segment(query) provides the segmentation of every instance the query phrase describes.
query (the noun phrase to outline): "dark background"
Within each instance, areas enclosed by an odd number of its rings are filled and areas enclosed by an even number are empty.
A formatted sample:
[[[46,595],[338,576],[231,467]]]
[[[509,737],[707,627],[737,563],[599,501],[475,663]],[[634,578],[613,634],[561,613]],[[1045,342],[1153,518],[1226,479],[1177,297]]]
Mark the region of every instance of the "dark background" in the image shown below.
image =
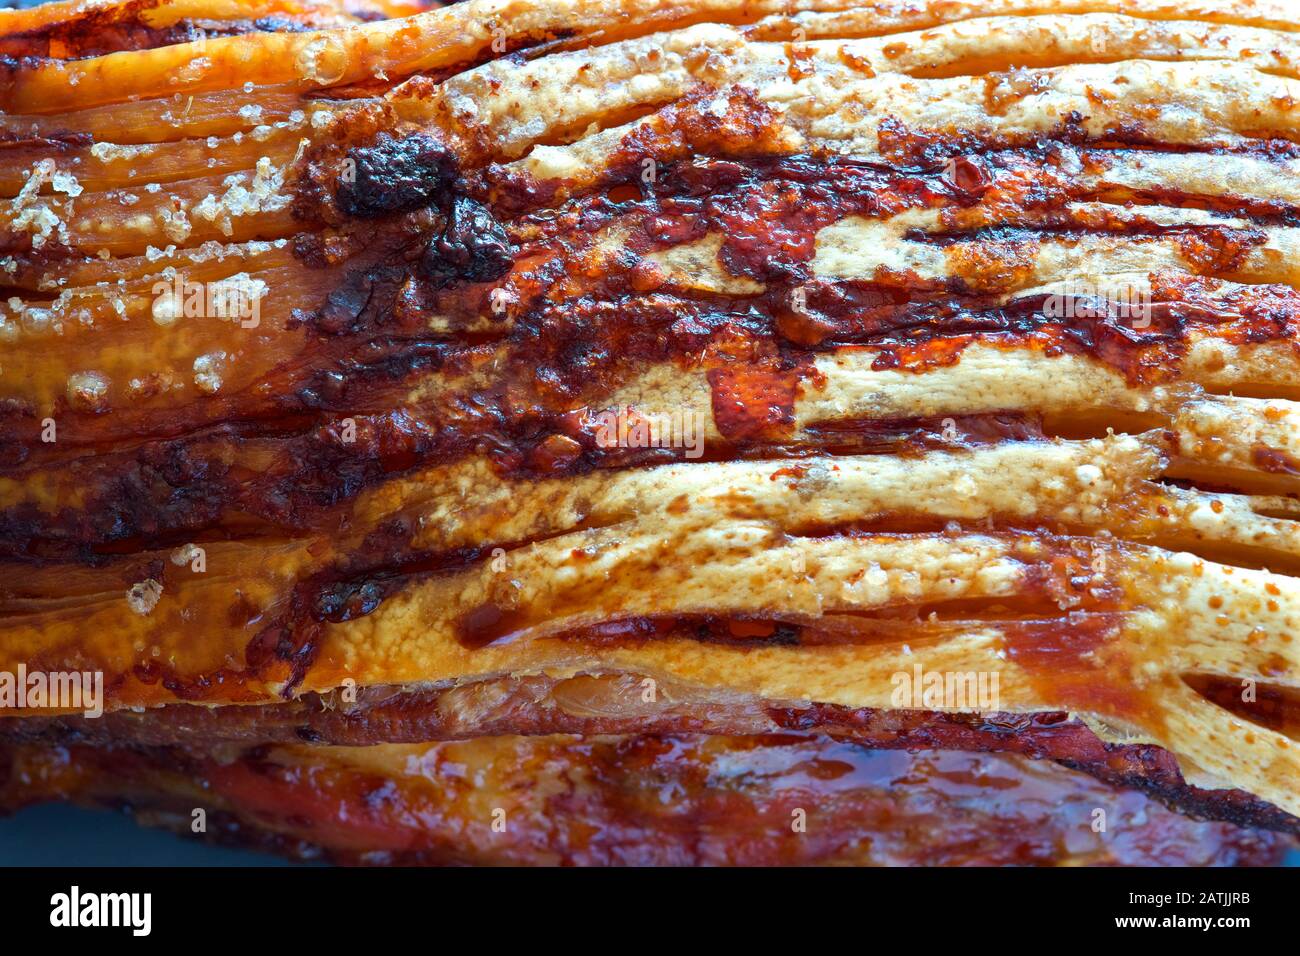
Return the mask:
[[[7,818],[0,818],[0,868],[18,866],[181,866],[204,867],[244,866],[288,866],[293,864],[272,855],[208,845],[167,832],[139,826],[125,813],[89,810],[65,805],[44,805],[29,808]]]

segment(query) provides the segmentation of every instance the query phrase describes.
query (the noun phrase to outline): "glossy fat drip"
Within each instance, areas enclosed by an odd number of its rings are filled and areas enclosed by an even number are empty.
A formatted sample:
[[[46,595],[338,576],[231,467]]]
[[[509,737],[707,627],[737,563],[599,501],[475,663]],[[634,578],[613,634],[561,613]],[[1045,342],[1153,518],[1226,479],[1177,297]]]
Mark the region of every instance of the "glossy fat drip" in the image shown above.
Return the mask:
[[[1276,835],[1179,817],[1134,790],[1114,790],[1062,767],[1007,755],[873,751],[823,738],[789,734],[747,737],[505,737],[436,745],[264,750],[236,760],[173,759],[76,747],[56,753],[21,750],[11,754],[10,785],[21,780],[18,793],[84,802],[129,799],[143,821],[175,827],[197,787],[214,807],[212,831],[220,839],[349,863],[567,865],[1264,865],[1276,863],[1285,847]],[[504,814],[510,826],[493,830],[494,815]]]
[[[872,749],[919,751],[1013,752],[1036,760],[1050,760],[1091,775],[1108,786],[1135,788],[1169,807],[1199,818],[1296,833],[1296,819],[1243,791],[1200,790],[1186,787],[1174,755],[1154,745],[1106,745],[1081,721],[1065,713],[946,713],[922,710],[852,709],[823,704],[771,703],[752,697],[671,684],[632,674],[581,674],[560,680],[541,676],[502,678],[415,691],[380,686],[360,690],[354,702],[342,694],[304,695],[289,703],[218,708],[180,704],[144,713],[120,711],[92,720],[28,718],[7,735],[31,743],[185,747],[200,739],[208,746],[246,747],[258,743],[307,743],[365,746],[379,743],[474,739],[492,735],[565,733],[583,735],[690,732],[727,735],[817,731]],[[1288,703],[1269,688],[1258,703],[1241,709],[1242,716],[1271,727],[1295,722]],[[763,622],[746,621],[748,641]],[[978,697],[978,681],[972,704],[991,703]]]
[[[1058,13],[1017,2],[927,9],[828,2],[792,16],[784,3],[649,4],[635,16],[574,0],[519,6],[496,35],[479,2],[345,31],[251,34],[80,60],[18,64],[0,88],[16,164],[1,176],[0,238],[10,295],[0,319],[0,654],[6,665],[75,662],[105,671],[111,708],[240,703],[272,706],[347,686],[410,690],[517,677],[626,674],[675,686],[732,718],[751,705],[1075,715],[1136,764],[1135,747],[1164,747],[1177,764],[1159,771],[1169,799],[1284,826],[1297,811],[1295,722],[1226,703],[1224,687],[1249,687],[1285,709],[1297,682],[1300,458],[1296,382],[1300,41],[1274,4],[1060,3]],[[914,669],[1000,676],[997,704],[896,703],[892,677]],[[178,279],[259,290],[257,316],[186,315],[166,294]],[[528,732],[564,729],[557,709],[530,709]],[[698,714],[674,713],[658,729],[697,729]],[[371,721],[367,734],[398,734],[398,722]]]

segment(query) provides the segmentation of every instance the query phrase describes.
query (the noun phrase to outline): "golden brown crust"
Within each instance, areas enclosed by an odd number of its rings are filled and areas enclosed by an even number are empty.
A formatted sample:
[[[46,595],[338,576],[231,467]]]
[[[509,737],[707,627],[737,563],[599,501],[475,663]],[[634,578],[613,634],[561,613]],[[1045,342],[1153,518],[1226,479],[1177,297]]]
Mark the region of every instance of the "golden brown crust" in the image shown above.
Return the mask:
[[[1196,682],[1209,677],[1288,694],[1300,686],[1299,406],[1300,34],[1281,3],[1138,2],[798,4],[709,0],[637,4],[479,1],[345,31],[256,33],[81,59],[15,63],[0,83],[11,163],[0,174],[0,238],[11,297],[0,308],[0,669],[102,669],[112,708],[259,703],[342,688],[623,672],[712,693],[857,708],[895,708],[898,673],[997,673],[1001,711],[1075,713],[1107,739],[1167,747],[1196,785],[1239,788],[1296,815],[1300,759],[1292,726],[1209,700]],[[162,293],[179,275],[191,283],[243,282],[259,290],[256,323],[181,315]],[[674,448],[600,437],[607,415],[669,416],[685,430]],[[940,700],[933,710],[993,710]]]

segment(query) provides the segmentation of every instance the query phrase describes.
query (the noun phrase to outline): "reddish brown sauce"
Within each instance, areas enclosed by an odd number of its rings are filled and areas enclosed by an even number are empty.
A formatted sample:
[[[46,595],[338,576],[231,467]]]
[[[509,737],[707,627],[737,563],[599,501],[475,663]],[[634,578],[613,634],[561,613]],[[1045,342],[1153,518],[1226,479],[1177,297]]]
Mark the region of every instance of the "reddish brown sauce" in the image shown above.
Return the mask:
[[[1042,297],[1000,303],[1000,282],[1023,271],[1041,229],[960,229],[960,216],[995,201],[1029,213],[1091,197],[1067,176],[1063,144],[1086,145],[1077,116],[1033,143],[993,143],[959,135],[940,138],[885,120],[880,139],[888,164],[774,154],[773,116],[742,91],[721,119],[689,97],[628,137],[606,176],[595,188],[559,202],[556,185],[505,195],[511,178],[498,168],[459,171],[453,198],[414,194],[392,211],[362,200],[329,241],[306,232],[296,247],[312,265],[348,260],[350,271],[316,312],[297,316],[303,354],[268,371],[265,391],[165,411],[121,409],[100,417],[61,409],[58,445],[33,442],[34,410],[16,407],[0,415],[0,475],[27,481],[77,465],[82,500],[51,512],[23,503],[0,512],[0,558],[38,565],[66,561],[105,566],[114,555],[220,538],[345,528],[358,493],[413,468],[481,454],[506,476],[544,477],[681,460],[679,448],[603,449],[592,437],[590,414],[632,376],[652,363],[705,372],[720,442],[703,459],[916,449],[1039,437],[1037,423],[995,416],[884,423],[860,416],[791,439],[796,401],[820,383],[812,365],[819,352],[848,347],[872,348],[874,368],[920,372],[957,362],[971,343],[1085,355],[1119,370],[1135,385],[1174,380],[1192,332],[1252,343],[1297,336],[1300,298],[1289,288],[1255,285],[1223,294],[1211,276],[1154,274],[1150,321],[1140,326],[1092,302],[1077,302],[1068,322],[1050,316]],[[313,660],[320,624],[365,615],[418,574],[437,573],[437,557],[410,554],[410,535],[399,534],[301,582],[285,615],[266,624],[246,654],[252,671],[288,667],[294,685]],[[809,267],[818,230],[849,215],[883,217],[918,208],[941,209],[950,231],[910,238],[950,249],[961,234],[958,274],[944,283],[884,272],[862,282],[814,280]],[[1208,275],[1233,271],[1260,241],[1260,229],[1166,228],[1111,218],[1090,227],[1140,240],[1173,236],[1187,259]],[[719,266],[732,277],[763,282],[764,292],[748,296],[680,288],[643,266],[646,253],[708,234],[722,236]],[[417,404],[407,399],[414,383],[491,367],[490,382]],[[591,237],[622,216],[635,224],[618,264],[594,266]],[[1052,630],[1025,632],[1016,654],[1079,660],[1087,656]],[[498,640],[521,623],[484,607],[462,622],[468,644]],[[512,256],[511,272],[489,282],[472,254],[481,245],[463,224],[489,221],[491,268]],[[420,265],[439,237],[452,253],[467,253],[462,273]],[[1105,163],[1108,150],[1137,140],[1117,130],[1110,141],[1087,149],[1086,162]],[[1267,470],[1295,474],[1295,463],[1264,449],[1257,462]],[[497,285],[514,293],[507,316],[485,304]],[[1090,230],[1049,224],[1045,230],[1067,241]],[[666,157],[649,184],[641,176],[647,155]],[[1273,206],[1244,212],[1278,221],[1293,212]],[[429,315],[444,316],[452,332],[432,335]],[[493,317],[473,334],[454,330],[483,316]],[[448,239],[454,205],[467,209]],[[341,438],[344,419],[356,426],[355,440]],[[400,140],[378,152],[406,155]]]
[[[702,366],[709,372],[716,424],[738,448],[777,440],[788,423],[812,352],[855,344],[877,348],[876,368],[920,371],[959,361],[962,349],[975,341],[1089,355],[1124,371],[1135,384],[1175,378],[1189,331],[1206,329],[1235,342],[1295,336],[1298,300],[1292,290],[1257,285],[1211,301],[1214,279],[1155,275],[1150,321],[1142,328],[1091,303],[1075,303],[1085,315],[1063,323],[1046,318],[1042,299],[995,306],[988,295],[968,288],[926,286],[904,275],[865,282],[808,282],[805,269],[816,228],[849,214],[886,215],[908,207],[973,202],[1029,161],[1032,151],[990,153],[951,174],[942,167],[901,169],[803,157],[695,159],[666,169],[651,189],[596,191],[553,211],[527,213],[511,225],[515,234],[541,230],[517,247],[515,272],[506,280],[521,300],[499,337],[430,339],[423,321],[428,308],[465,317],[484,313],[485,282],[438,290],[414,280],[403,249],[419,250],[422,237],[403,226],[381,226],[371,254],[377,265],[359,265],[318,314],[303,318],[317,333],[306,370],[277,372],[270,398],[172,412],[165,433],[129,451],[102,445],[84,467],[89,500],[77,510],[53,515],[18,506],[0,514],[0,540],[9,556],[84,556],[106,550],[168,544],[220,527],[234,512],[280,528],[318,527],[359,491],[387,476],[429,462],[486,452],[507,474],[566,474],[601,466],[644,464],[672,456],[596,455],[579,432],[580,415],[638,369],[657,361]],[[738,275],[763,278],[769,291],[746,298],[638,290],[633,272],[602,274],[580,298],[552,299],[594,230],[614,215],[652,212],[630,252],[715,231],[727,237],[721,262]],[[8,474],[16,477],[85,450],[85,441],[104,442],[104,427],[157,434],[157,426],[122,409],[96,424],[67,412],[58,445],[33,444],[26,416],[0,422]],[[411,407],[402,398],[418,378],[464,371],[490,353],[499,354],[497,381],[434,407]],[[1234,258],[1255,236],[1199,228],[1186,236]],[[344,417],[358,423],[358,441],[344,446],[336,436]],[[232,442],[259,463],[245,470],[229,463]],[[804,309],[790,306],[796,288],[806,297]]]

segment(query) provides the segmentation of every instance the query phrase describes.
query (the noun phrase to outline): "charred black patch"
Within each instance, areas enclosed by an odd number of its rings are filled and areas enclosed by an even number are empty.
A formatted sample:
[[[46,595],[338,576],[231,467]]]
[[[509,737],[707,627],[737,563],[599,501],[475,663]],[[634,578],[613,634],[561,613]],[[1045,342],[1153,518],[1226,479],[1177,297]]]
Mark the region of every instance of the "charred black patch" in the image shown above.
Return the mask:
[[[312,611],[318,618],[332,622],[342,622],[368,615],[378,607],[386,597],[389,590],[382,581],[375,580],[335,582],[321,589]]]
[[[382,324],[383,317],[390,313],[393,300],[398,290],[407,277],[407,269],[397,266],[380,266],[367,270],[358,270],[350,273],[339,287],[330,293],[324,305],[314,317],[315,326],[322,334],[335,335],[357,331],[368,324]]]
[[[457,176],[457,165],[451,153],[433,138],[422,133],[398,139],[382,132],[374,145],[349,149],[348,158],[355,166],[339,185],[336,196],[340,209],[350,217],[369,218],[414,209],[431,203],[444,201]]]
[[[435,282],[448,283],[459,279],[474,282],[491,281],[504,275],[513,264],[513,252],[505,230],[484,205],[468,197],[458,195],[452,203],[443,232],[428,243],[420,262],[420,273]]]

